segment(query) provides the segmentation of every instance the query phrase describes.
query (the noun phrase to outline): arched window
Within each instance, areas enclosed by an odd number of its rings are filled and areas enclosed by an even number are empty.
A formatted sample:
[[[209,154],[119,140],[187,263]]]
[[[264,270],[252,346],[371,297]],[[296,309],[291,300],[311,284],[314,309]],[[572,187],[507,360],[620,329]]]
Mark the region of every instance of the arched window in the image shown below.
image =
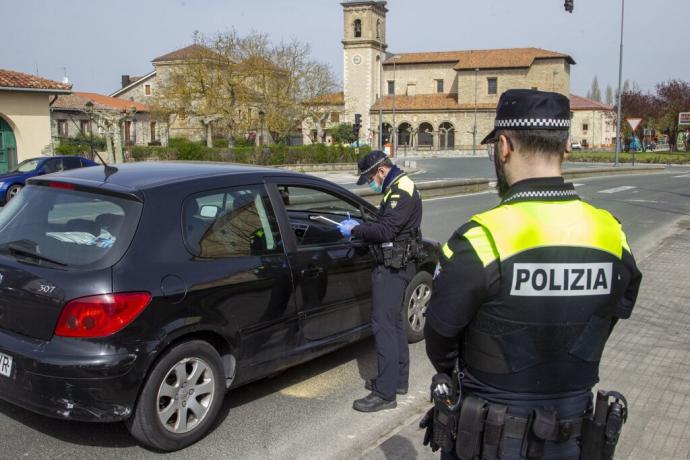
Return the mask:
[[[362,28],[361,21],[360,19],[356,19],[354,22],[354,37],[357,38],[361,37],[362,33]]]
[[[418,134],[418,146],[423,147],[433,147],[433,127],[430,123],[424,122],[419,125]]]
[[[398,143],[397,141],[398,146],[411,146],[411,137],[412,127],[409,123],[405,122],[399,125],[398,130]]]
[[[380,37],[380,27],[381,23],[380,19],[377,19],[376,26],[376,38],[379,39]]]
[[[454,139],[455,129],[453,125],[448,122],[443,122],[439,127],[439,149],[454,149]]]

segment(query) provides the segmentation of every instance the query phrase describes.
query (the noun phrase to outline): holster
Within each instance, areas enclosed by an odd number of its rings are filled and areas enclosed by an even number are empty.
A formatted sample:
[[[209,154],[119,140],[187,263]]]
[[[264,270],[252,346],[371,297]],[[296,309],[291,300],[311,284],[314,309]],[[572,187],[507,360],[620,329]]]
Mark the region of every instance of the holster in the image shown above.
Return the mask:
[[[583,422],[583,431],[581,441],[581,460],[610,460],[614,458],[615,449],[624,423],[627,419],[627,402],[622,394],[614,391],[601,391],[597,392],[596,404],[593,412],[586,416]],[[609,403],[609,397],[614,397],[614,401]]]
[[[465,397],[462,403],[459,420],[455,447],[455,451],[460,460],[473,460],[478,458],[481,452],[481,445],[482,435],[487,409],[487,401],[478,397],[470,395]]]
[[[433,429],[433,442],[444,452],[452,452],[455,446],[454,441],[458,424],[458,419],[459,413],[450,409],[446,404],[436,402],[434,406]]]

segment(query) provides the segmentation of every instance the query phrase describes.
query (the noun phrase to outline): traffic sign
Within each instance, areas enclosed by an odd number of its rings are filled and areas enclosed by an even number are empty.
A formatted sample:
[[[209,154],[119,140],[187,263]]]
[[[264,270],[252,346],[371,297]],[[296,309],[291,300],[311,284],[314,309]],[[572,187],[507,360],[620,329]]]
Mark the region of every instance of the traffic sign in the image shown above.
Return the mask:
[[[634,132],[641,122],[642,120],[642,118],[626,118],[627,121],[631,127],[632,131]]]
[[[679,115],[679,120],[678,124],[681,125],[690,125],[690,112],[680,112]]]

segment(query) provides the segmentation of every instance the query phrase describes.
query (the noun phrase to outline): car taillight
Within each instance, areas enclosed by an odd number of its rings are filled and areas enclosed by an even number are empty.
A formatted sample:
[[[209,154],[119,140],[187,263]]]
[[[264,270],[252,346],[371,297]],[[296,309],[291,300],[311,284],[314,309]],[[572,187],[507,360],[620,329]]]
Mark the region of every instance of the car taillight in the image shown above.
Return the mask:
[[[49,183],[49,187],[54,188],[71,190],[75,190],[76,186],[73,184],[53,181]]]
[[[91,338],[108,336],[121,330],[135,319],[151,301],[151,294],[146,292],[131,292],[129,293],[115,293],[78,298],[70,301],[64,306],[55,330],[55,336],[70,337]]]

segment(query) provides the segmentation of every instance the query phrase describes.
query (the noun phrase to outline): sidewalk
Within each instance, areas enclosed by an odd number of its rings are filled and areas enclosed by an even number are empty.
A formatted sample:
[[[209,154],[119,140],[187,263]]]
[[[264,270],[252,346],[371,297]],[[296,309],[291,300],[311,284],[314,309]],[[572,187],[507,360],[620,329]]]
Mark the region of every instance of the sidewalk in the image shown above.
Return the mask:
[[[690,459],[690,280],[690,220],[679,223],[677,232],[663,241],[648,257],[637,261],[644,276],[636,307],[630,319],[620,322],[607,344],[600,371],[600,388],[618,390],[626,396],[630,406],[630,414],[616,451],[616,459],[644,460],[655,459]],[[439,454],[422,445],[423,432],[417,428],[419,417],[405,421],[399,428],[382,439],[380,443],[367,449],[361,458],[368,460],[397,459],[439,459]]]

